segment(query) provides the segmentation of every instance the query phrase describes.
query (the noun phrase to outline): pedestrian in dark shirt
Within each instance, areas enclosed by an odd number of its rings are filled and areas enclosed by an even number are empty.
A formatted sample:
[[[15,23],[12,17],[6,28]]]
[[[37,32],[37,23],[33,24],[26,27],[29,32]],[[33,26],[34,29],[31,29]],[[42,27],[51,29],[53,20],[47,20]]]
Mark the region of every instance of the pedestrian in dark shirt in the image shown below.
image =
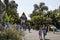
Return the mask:
[[[45,35],[47,34],[46,29],[46,27],[43,23],[42,32],[42,39],[45,40]]]
[[[31,25],[29,25],[28,27],[29,33],[31,29]]]

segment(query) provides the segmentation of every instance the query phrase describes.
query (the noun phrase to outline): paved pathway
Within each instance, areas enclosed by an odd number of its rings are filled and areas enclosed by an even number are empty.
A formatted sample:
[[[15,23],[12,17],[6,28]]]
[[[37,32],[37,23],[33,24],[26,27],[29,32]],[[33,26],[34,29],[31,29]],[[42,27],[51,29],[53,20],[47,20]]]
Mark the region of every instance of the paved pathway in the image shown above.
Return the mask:
[[[34,30],[31,30],[31,33],[28,32],[28,30],[26,30],[25,33],[26,34],[24,38],[26,39],[24,40],[39,40],[38,31]],[[56,32],[54,35],[53,32],[48,32],[46,36],[46,40],[60,40],[60,32]]]

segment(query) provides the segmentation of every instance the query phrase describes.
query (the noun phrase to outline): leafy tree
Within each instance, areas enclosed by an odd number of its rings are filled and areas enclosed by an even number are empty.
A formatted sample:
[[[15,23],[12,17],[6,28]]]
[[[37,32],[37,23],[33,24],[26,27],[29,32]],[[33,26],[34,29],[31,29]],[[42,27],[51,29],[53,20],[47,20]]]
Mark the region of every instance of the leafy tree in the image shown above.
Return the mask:
[[[49,21],[51,21],[47,19],[51,19],[46,16],[48,15],[43,13],[46,13],[44,11],[46,10],[47,12],[48,8],[48,7],[44,5],[46,4],[41,2],[39,5],[35,4],[34,5],[34,9],[31,15],[29,16],[33,19],[30,21],[32,21],[34,25],[35,23],[36,28],[38,29],[40,25],[44,24],[42,23],[48,24],[48,20]],[[50,22],[50,23],[51,23],[52,22]]]
[[[10,16],[12,15],[7,16],[9,15],[4,11],[2,15],[3,16],[2,19],[3,24],[5,22],[9,22],[12,23],[10,22],[14,21],[14,18]]]
[[[14,18],[14,20],[20,19],[19,18],[19,16],[17,12],[17,6],[19,5],[14,2],[16,1],[11,1],[9,4],[8,15],[12,15],[10,16]]]
[[[30,16],[30,17],[38,15],[40,16],[44,14],[44,10],[48,10],[48,7],[44,5],[46,4],[41,2],[39,5],[35,4],[34,5],[34,9],[31,15]]]
[[[9,0],[4,0],[4,4],[1,2],[2,4],[1,4],[2,5],[3,13],[2,14],[3,14],[3,17],[2,20],[4,20],[4,17],[6,18],[5,20],[8,18],[9,22],[13,22],[15,20],[19,19],[19,16],[17,12],[17,6],[18,6],[18,4],[17,5],[15,1],[12,0],[12,1],[9,2]],[[8,15],[5,17],[5,15]],[[5,13],[4,13],[5,10]],[[5,13],[6,13],[6,14]],[[5,21],[4,22],[5,22]]]
[[[43,21],[41,17],[39,16],[34,16],[33,18],[32,16],[31,22],[36,26],[34,27],[38,29],[39,27],[43,22],[41,21]]]
[[[60,21],[60,14],[59,10],[60,12],[60,7],[57,9],[53,10],[53,17],[55,17],[51,19],[53,19],[53,23],[58,29],[60,25],[59,19]]]
[[[6,12],[8,10],[9,0],[4,0],[4,1],[6,8]]]
[[[3,21],[5,22],[9,22],[9,18],[6,12],[3,12]]]

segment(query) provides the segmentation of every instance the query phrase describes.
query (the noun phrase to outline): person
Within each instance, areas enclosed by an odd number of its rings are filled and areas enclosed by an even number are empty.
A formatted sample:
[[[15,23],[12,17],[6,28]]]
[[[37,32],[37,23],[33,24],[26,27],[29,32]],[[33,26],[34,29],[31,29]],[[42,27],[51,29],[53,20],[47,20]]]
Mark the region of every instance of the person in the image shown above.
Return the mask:
[[[39,39],[42,40],[42,24],[39,28]]]
[[[16,30],[20,31],[21,29],[21,25],[18,23],[16,26]]]
[[[5,28],[6,29],[10,27],[10,23],[9,22],[5,22],[4,24]]]
[[[42,39],[45,40],[45,38],[46,34],[47,34],[45,25],[43,23],[42,32]]]
[[[31,25],[29,25],[28,27],[29,33],[31,29]]]
[[[33,31],[34,30],[34,26],[32,26]]]
[[[26,31],[27,27],[27,25],[23,23],[21,26],[23,27],[24,31]]]

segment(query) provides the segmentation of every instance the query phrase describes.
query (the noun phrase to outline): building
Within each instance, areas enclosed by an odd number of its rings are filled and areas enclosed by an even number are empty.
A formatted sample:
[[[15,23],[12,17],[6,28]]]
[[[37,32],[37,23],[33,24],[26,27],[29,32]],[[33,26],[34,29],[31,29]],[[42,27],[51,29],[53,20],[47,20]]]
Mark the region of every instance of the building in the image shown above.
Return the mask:
[[[27,18],[24,12],[23,13],[20,18],[21,22],[21,23],[25,23],[27,20]]]
[[[28,25],[27,24],[28,20],[29,22],[28,18],[24,12],[23,12],[20,18],[21,22],[23,28],[26,29]]]

